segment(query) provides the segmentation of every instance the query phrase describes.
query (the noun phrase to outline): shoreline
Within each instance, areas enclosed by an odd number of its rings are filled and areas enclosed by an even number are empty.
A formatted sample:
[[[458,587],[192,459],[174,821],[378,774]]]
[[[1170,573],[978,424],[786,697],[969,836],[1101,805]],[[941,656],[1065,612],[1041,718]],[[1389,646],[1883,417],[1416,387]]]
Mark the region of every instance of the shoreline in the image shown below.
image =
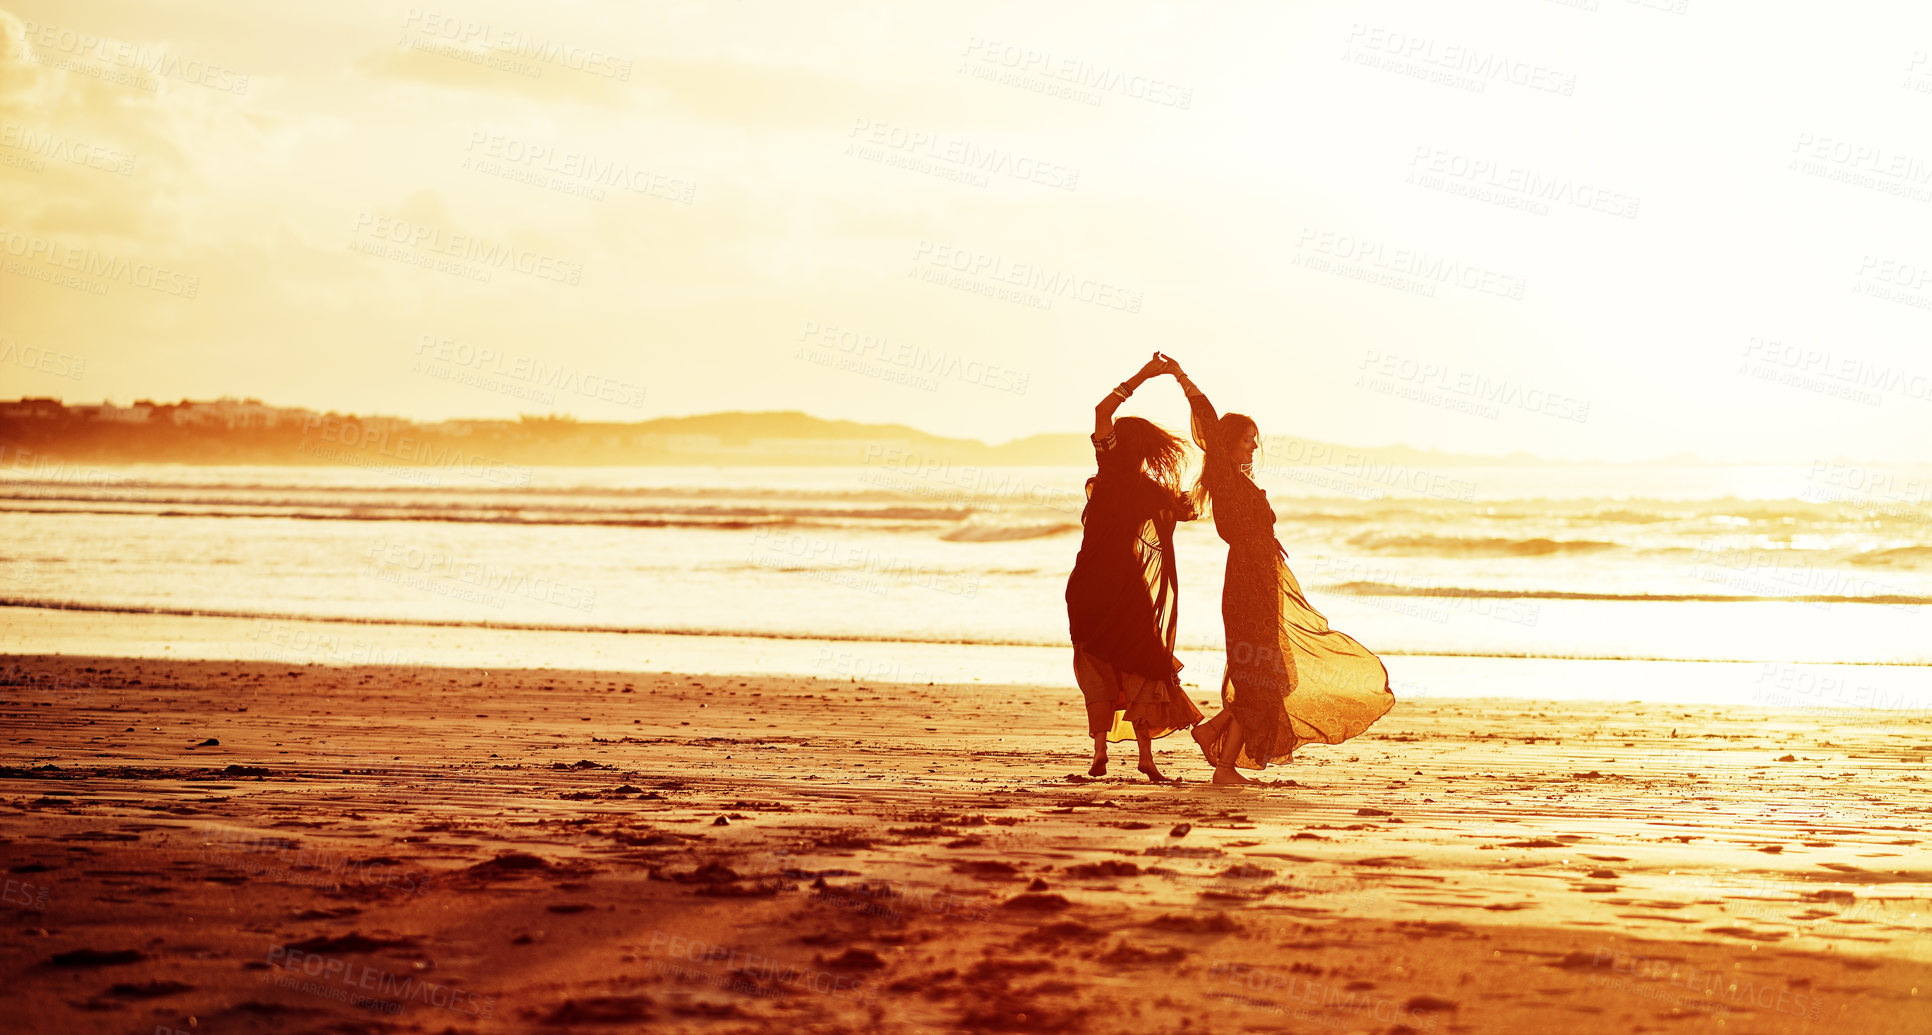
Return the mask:
[[[600,668],[614,670],[670,670],[715,676],[808,677],[919,683],[1072,685],[1071,648],[641,633],[507,630],[461,625],[116,613],[111,616],[58,608],[0,607],[0,650],[12,654],[59,654],[140,659],[263,661],[299,665],[389,664],[423,668]],[[1932,712],[1932,688],[1922,665],[1535,658],[1384,653],[1398,700],[1483,698],[1719,704],[1742,708],[1797,708],[1821,715]],[[1190,696],[1212,700],[1219,680],[1219,653],[1184,647],[1179,651]]]
[[[1213,788],[1191,743],[1156,754],[1178,786],[1141,782],[1117,744],[1109,777],[1086,779],[1083,709],[1072,686],[951,686],[766,676],[528,668],[494,670],[26,656],[7,659],[33,679],[0,688],[7,728],[0,796],[12,920],[0,938],[0,964],[34,1028],[254,1031],[370,1023],[377,1012],[415,1029],[488,1032],[649,1021],[673,1030],[1102,1031],[1242,1030],[1292,1017],[1297,1029],[1540,1032],[1551,1030],[1922,1031],[1932,984],[1932,868],[1924,865],[1922,765],[1932,747],[1932,716],[1872,713],[1819,730],[1815,712],[1692,705],[1398,698],[1395,711],[1347,745],[1312,745],[1249,791]],[[36,685],[93,685],[92,699],[37,696]]]

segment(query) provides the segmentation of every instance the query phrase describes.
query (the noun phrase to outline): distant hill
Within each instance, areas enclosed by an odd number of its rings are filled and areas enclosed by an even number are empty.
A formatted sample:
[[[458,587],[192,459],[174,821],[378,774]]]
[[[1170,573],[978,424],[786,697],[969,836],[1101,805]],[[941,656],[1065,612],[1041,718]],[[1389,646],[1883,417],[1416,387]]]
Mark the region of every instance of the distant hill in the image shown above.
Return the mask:
[[[873,424],[816,417],[800,411],[738,412],[734,411],[654,420],[620,426],[644,435],[716,437],[723,451],[732,453],[757,443],[776,450],[780,442],[809,443],[852,441],[863,443],[893,443],[956,458],[1006,465],[1074,465],[1090,462],[1093,450],[1085,433],[1042,433],[993,446],[976,440],[934,435],[902,424]],[[1269,436],[1263,441],[1264,461],[1271,464],[1330,464],[1338,457],[1362,457],[1382,464],[1397,463],[1419,466],[1468,466],[1542,464],[1551,462],[1521,451],[1504,456],[1460,454],[1402,446],[1358,447],[1290,436]]]
[[[0,448],[25,450],[46,460],[103,463],[148,462],[194,463],[467,465],[821,465],[932,462],[994,466],[1089,464],[1093,453],[1084,432],[1038,434],[997,445],[931,434],[909,426],[826,419],[798,411],[726,412],[623,423],[528,417],[518,420],[459,420],[430,423],[269,407],[254,400],[111,408],[99,406],[65,407],[56,400],[29,400],[27,404],[0,404]],[[1549,463],[1523,452],[1500,457],[1446,453],[1403,446],[1357,447],[1289,436],[1264,438],[1262,462],[1269,466],[1401,466],[1425,468]]]

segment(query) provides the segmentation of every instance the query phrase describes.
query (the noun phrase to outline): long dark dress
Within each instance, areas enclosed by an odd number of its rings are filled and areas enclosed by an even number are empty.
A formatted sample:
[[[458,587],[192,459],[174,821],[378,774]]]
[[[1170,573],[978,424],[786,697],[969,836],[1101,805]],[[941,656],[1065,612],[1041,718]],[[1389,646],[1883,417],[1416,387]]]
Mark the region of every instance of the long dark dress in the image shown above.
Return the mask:
[[[1090,733],[1118,741],[1134,737],[1133,723],[1141,721],[1155,738],[1198,723],[1203,716],[1179,685],[1180,662],[1174,656],[1178,611],[1178,589],[1172,539],[1176,522],[1194,517],[1189,500],[1155,482],[1116,450],[1112,433],[1095,438],[1098,474],[1087,482],[1088,501],[1082,514],[1083,540],[1066,588],[1070,635],[1075,651],[1075,675],[1089,703]]]
[[[1217,451],[1229,446],[1214,439],[1218,416],[1204,395],[1190,396],[1194,440],[1208,453],[1206,472],[1215,528],[1229,547],[1222,605],[1227,654],[1220,713],[1193,731],[1210,763],[1220,766],[1230,719],[1238,721],[1243,731],[1242,749],[1232,765],[1261,770],[1270,762],[1288,762],[1297,746],[1312,741],[1338,744],[1361,733],[1390,709],[1394,699],[1382,661],[1350,636],[1330,628],[1326,619],[1307,602],[1274,532],[1275,515],[1264,491]]]

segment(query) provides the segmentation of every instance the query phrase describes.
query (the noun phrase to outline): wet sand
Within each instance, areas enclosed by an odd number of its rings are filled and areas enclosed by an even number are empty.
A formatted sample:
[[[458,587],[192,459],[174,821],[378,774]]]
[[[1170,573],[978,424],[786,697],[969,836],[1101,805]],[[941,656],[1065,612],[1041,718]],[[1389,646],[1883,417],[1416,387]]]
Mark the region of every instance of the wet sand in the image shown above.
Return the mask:
[[[1159,743],[1173,786],[1144,782],[1119,744],[1110,776],[1088,780],[1079,694],[1071,687],[905,685],[782,677],[147,661],[66,657],[8,657],[1,804],[0,968],[15,1018],[33,1032],[696,1031],[1925,1032],[1932,1023],[1932,854],[1925,850],[1932,715],[1448,698],[1405,701],[1356,742],[1311,748],[1249,790],[1216,789],[1184,734]]]

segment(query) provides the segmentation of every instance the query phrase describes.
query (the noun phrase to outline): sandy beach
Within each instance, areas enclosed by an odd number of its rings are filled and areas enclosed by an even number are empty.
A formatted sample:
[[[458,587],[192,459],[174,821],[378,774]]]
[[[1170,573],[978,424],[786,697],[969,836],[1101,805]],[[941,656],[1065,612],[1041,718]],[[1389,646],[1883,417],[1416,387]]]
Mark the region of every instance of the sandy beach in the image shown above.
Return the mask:
[[[626,4],[0,1],[0,1035],[603,1035],[937,1035],[1932,1035],[1932,166],[1922,134],[1932,100],[1932,3],[1829,9],[1661,0],[1526,3]],[[1148,780],[1130,740],[1091,773],[1092,728],[1165,730]]]
[[[1065,687],[906,685],[766,676],[316,666],[15,656],[5,696],[3,978],[27,1031],[700,1031],[1923,1032],[1932,1016],[1931,859],[1923,847],[1932,716],[1488,699],[1403,701],[1366,735],[1341,747],[1313,747],[1248,791],[1218,789],[1183,736],[1159,743],[1173,786],[1131,779],[1131,745],[1117,745],[1109,777],[1087,779],[1078,692]]]

